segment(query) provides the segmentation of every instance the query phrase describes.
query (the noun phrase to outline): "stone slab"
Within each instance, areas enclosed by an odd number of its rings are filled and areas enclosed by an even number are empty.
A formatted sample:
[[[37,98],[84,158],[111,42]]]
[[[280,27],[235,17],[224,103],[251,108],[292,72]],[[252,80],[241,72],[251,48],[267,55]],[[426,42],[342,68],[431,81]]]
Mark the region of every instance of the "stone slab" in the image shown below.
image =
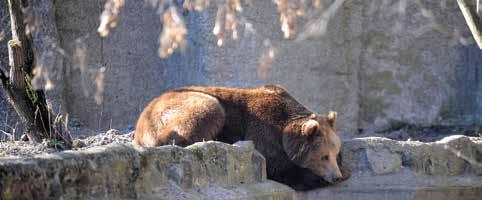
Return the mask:
[[[7,199],[118,199],[150,199],[161,196],[165,199],[178,199],[183,196],[212,197],[228,197],[232,199],[255,199],[272,198],[293,199],[295,192],[290,188],[266,179],[265,159],[254,150],[253,142],[240,142],[233,145],[213,141],[194,144],[185,148],[169,145],[156,148],[143,148],[122,144],[114,144],[77,151],[66,151],[59,153],[39,155],[33,158],[0,158],[0,199]]]
[[[449,136],[439,141],[426,143],[415,141],[397,141],[379,137],[359,138],[351,139],[344,142],[342,152],[344,164],[350,166],[352,176],[347,180],[334,186],[298,193],[298,199],[355,199],[365,200],[392,199],[418,199],[422,200],[429,199],[455,199],[472,200],[479,199],[482,194],[482,178],[481,174],[482,142],[481,138],[461,136]]]

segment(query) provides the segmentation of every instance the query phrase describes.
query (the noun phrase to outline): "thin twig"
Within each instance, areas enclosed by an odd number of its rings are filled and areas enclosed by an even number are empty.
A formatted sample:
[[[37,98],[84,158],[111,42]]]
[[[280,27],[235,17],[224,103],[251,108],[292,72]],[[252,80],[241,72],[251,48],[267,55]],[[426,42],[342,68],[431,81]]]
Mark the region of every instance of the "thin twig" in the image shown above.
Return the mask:
[[[5,112],[5,118],[3,126],[3,129],[0,129],[4,134],[10,137],[11,142],[12,141],[15,141],[16,135],[18,124],[18,122],[16,122],[14,126],[9,125],[9,116],[8,112]],[[10,134],[7,134],[9,132],[7,132],[3,130],[7,130],[10,129]],[[10,136],[8,135],[12,135]]]
[[[40,112],[40,108],[38,105],[35,112],[35,120],[37,117],[37,115],[41,117],[39,119],[41,120],[42,126],[44,129],[43,133],[44,131],[44,133],[47,132],[47,127],[45,127],[45,122],[42,116],[42,113]],[[50,130],[48,133],[50,136],[51,139],[52,137],[51,131]],[[49,123],[48,125],[50,126],[50,122],[47,123]],[[36,119],[35,122],[36,124]]]
[[[0,132],[1,132],[9,138],[10,138],[11,141],[14,141],[15,139],[15,129],[13,129],[12,133],[9,133],[3,130],[0,130]]]
[[[6,135],[10,137],[12,136],[11,133],[9,133],[3,130],[0,130],[0,132],[1,132]]]
[[[55,134],[59,134],[60,133],[56,133],[56,125],[55,123],[60,114],[60,112],[58,112],[53,122],[52,121],[51,116],[51,112],[53,112],[53,109],[51,107],[47,106],[48,114],[48,118],[49,128],[50,126],[49,133],[51,139],[52,137],[52,132],[55,131],[54,135]]]

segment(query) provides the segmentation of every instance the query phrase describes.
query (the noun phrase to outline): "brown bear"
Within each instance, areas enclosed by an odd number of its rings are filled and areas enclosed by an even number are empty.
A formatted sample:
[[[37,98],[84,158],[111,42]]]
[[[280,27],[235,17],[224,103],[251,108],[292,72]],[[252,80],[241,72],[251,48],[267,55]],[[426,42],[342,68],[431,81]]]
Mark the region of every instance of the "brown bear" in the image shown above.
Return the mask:
[[[331,112],[326,116],[321,116],[309,110],[299,103],[283,88],[273,85],[256,88],[199,87],[194,86],[182,88],[167,92],[150,102],[141,114],[137,124],[133,143],[141,146],[150,147],[175,143],[183,147],[204,140],[215,140],[233,144],[240,140],[252,140],[257,150],[266,158],[268,178],[291,186],[298,190],[305,190],[340,181],[348,177],[349,173],[343,174],[340,170],[339,163],[340,139],[335,130],[336,112]]]

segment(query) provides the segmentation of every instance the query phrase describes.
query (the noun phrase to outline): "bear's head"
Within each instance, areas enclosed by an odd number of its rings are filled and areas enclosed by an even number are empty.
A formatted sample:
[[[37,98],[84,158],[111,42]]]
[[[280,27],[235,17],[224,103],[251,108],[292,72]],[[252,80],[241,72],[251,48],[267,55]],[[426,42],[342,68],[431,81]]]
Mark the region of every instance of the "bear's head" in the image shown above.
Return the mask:
[[[313,173],[321,177],[326,181],[330,183],[334,183],[342,179],[342,175],[338,165],[337,160],[340,149],[341,143],[340,139],[335,130],[336,112],[331,112],[326,116],[320,116],[312,113],[310,116],[300,117],[289,122],[285,127],[283,131],[283,147],[290,160],[300,167],[308,169]]]

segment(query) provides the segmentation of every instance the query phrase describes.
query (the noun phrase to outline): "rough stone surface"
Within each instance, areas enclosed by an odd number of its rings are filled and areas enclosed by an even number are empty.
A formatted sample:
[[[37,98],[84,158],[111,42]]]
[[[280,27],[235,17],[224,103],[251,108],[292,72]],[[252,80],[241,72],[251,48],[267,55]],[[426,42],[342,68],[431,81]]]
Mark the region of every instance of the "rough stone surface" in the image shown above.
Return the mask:
[[[439,141],[426,143],[415,141],[398,141],[377,137],[351,139],[344,141],[342,151],[343,163],[351,168],[351,178],[336,185],[305,192],[296,193],[287,186],[267,180],[265,159],[255,150],[252,142],[248,141],[239,142],[232,145],[216,142],[202,142],[184,148],[168,145],[155,148],[142,148],[134,147],[129,144],[111,144],[75,151],[66,151],[59,153],[38,155],[32,158],[0,158],[0,199],[19,198],[18,194],[31,199],[69,199],[73,198],[118,199],[293,199],[461,199],[479,199],[482,191],[482,138],[459,136],[450,136]],[[116,135],[116,131],[110,131],[108,135]]]
[[[400,166],[398,157],[402,159],[401,168],[409,167],[414,171],[422,174],[431,175],[454,176],[469,173],[477,175],[481,175],[482,171],[481,156],[482,158],[482,139],[480,138],[456,135],[447,137],[439,141],[426,143],[415,141],[398,141],[377,137],[359,138],[348,141],[343,144],[343,159],[350,165],[353,170],[361,172],[372,172],[376,174],[381,166],[396,166],[390,172],[396,172]],[[371,152],[382,152],[383,155],[377,159],[370,155]],[[386,161],[392,160],[391,163]],[[391,159],[383,159],[387,157]],[[359,162],[364,160],[366,162]],[[390,167],[385,170],[391,169]]]
[[[114,144],[86,149],[81,151],[66,151],[59,153],[39,155],[33,158],[14,159],[0,158],[0,199],[152,199],[222,199],[226,197],[233,199],[293,199],[295,194],[291,188],[278,183],[266,180],[265,161],[263,157],[254,150],[254,145],[250,142],[242,142],[231,145],[218,142],[205,142],[194,144],[186,148],[168,145],[156,148],[141,148],[123,144]]]
[[[7,1],[3,1],[1,2],[0,3],[0,39],[0,66],[5,67],[9,66],[8,65],[8,48],[7,43],[8,41],[11,37],[10,24],[10,20],[9,13],[7,5]]]
[[[13,109],[11,105],[7,100],[3,93],[3,89],[0,85],[0,130],[4,131],[10,134],[14,133],[18,135],[16,136],[20,136],[21,132],[19,131],[21,128],[21,123],[20,119],[16,113]],[[10,137],[0,132],[0,141],[3,140],[10,139]]]
[[[363,128],[383,130],[391,128],[401,123],[429,125],[458,123],[467,124],[481,122],[480,91],[481,84],[478,80],[482,75],[478,69],[482,64],[482,52],[477,50],[475,44],[463,45],[458,43],[471,39],[456,2],[450,1],[413,1],[409,2],[397,1],[393,4],[379,0],[367,2],[362,0],[364,9],[362,13],[364,17],[362,41],[366,50],[362,52],[360,69],[361,102],[360,123]],[[407,9],[396,9],[396,6]]]
[[[377,150],[367,149],[366,152],[366,156],[371,168],[374,173],[378,175],[383,174],[395,172],[399,171],[401,169],[402,165],[401,155],[395,153],[391,153],[389,150],[383,149]]]
[[[61,112],[65,112],[65,109],[62,109],[65,103],[61,97],[62,92],[65,86],[61,84],[64,77],[62,74],[66,71],[65,70],[63,63],[66,58],[65,51],[61,45],[60,47],[60,36],[57,28],[56,15],[54,5],[54,0],[37,0],[31,2],[33,10],[26,13],[26,15],[35,19],[34,28],[31,34],[34,46],[35,52],[36,65],[39,76],[35,76],[32,80],[32,84],[35,89],[43,89],[52,108],[54,113]],[[68,58],[72,60],[76,58]]]
[[[344,142],[342,152],[344,163],[350,166],[352,176],[346,181],[334,186],[310,191],[298,194],[298,198],[303,199],[358,199],[362,200],[393,199],[418,199],[422,200],[429,199],[479,199],[482,194],[482,177],[481,172],[482,162],[482,138],[459,136],[451,136],[436,142],[424,143],[416,141],[398,141],[377,137],[352,139]]]
[[[10,25],[10,20],[7,7],[7,1],[1,1],[0,4],[0,69],[7,69],[8,65],[8,50],[7,41],[11,38]],[[2,86],[0,86],[0,130],[6,131],[10,133],[13,131],[11,127],[15,127],[16,122],[19,122],[19,119],[15,112],[7,101],[6,97],[4,95]],[[5,136],[0,132],[0,139]]]

